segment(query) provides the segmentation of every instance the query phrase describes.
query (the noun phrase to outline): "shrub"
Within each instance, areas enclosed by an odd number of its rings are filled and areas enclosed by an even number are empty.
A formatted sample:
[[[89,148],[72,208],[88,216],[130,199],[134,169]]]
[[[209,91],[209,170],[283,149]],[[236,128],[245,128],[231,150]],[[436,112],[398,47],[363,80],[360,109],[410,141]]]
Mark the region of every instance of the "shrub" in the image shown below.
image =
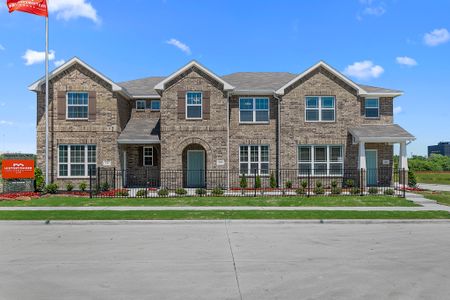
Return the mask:
[[[261,188],[261,179],[259,175],[257,177],[256,175],[255,182],[255,188]]]
[[[292,181],[289,180],[285,182],[285,186],[287,189],[291,189],[292,187]]]
[[[42,170],[39,168],[35,168],[35,190],[39,192],[40,192],[44,191],[45,187],[45,179],[43,175]]]
[[[336,186],[332,186],[331,190],[331,194],[334,195],[338,195],[342,193],[342,189]]]
[[[164,197],[165,197],[169,195],[169,190],[166,188],[160,188],[162,189],[158,190],[157,194],[159,195],[157,196]]]
[[[351,188],[353,188],[355,185],[355,183],[353,179],[347,179],[345,182],[346,187]]]
[[[212,195],[216,196],[220,196],[224,194],[224,192],[222,188],[216,187],[217,188],[213,188],[211,192],[212,194]]]
[[[276,188],[277,185],[275,176],[273,172],[271,172],[270,179],[270,187],[272,188]]]
[[[308,185],[308,181],[307,180],[303,180],[301,183],[301,187],[304,189],[306,189]]]
[[[87,186],[88,185],[84,182],[81,182],[79,185],[79,189],[84,192],[86,190]]]
[[[56,194],[58,189],[58,185],[55,183],[51,183],[45,186],[45,192],[51,194]]]
[[[378,194],[378,188],[374,187],[370,187],[368,190],[368,193],[374,195],[374,194]]]
[[[119,189],[121,190],[117,190],[115,193],[115,196],[127,197],[129,194],[128,190],[126,189]]]
[[[182,195],[186,195],[187,193],[187,191],[183,188],[177,188],[175,191],[176,194],[181,196]]]
[[[408,186],[411,187],[416,187],[417,183],[416,175],[415,174],[412,170],[408,170]]]
[[[72,191],[74,187],[72,183],[67,183],[66,185],[66,189],[68,192]]]
[[[242,174],[240,181],[240,187],[243,189],[247,188],[247,179],[245,174]]]
[[[392,189],[387,189],[384,191],[384,195],[394,195],[394,190]]]
[[[147,190],[145,189],[141,189],[140,191],[139,189],[136,193],[136,196],[139,197],[147,197]]]
[[[324,189],[323,185],[321,181],[317,181],[314,190],[313,190],[316,195],[324,194]]]
[[[332,188],[336,188],[338,186],[338,182],[336,180],[332,180],[334,181],[331,181],[331,186]]]
[[[352,187],[350,191],[350,192],[352,195],[356,195],[360,194],[360,189],[357,187]]]
[[[101,186],[101,188],[100,186],[101,191],[108,191],[110,188],[110,186],[108,182],[104,182]]]
[[[300,187],[295,190],[295,191],[297,195],[305,195],[306,193],[305,194],[305,189],[302,187]]]
[[[195,191],[196,194],[200,196],[206,195],[207,192],[206,189],[202,188],[197,188]]]

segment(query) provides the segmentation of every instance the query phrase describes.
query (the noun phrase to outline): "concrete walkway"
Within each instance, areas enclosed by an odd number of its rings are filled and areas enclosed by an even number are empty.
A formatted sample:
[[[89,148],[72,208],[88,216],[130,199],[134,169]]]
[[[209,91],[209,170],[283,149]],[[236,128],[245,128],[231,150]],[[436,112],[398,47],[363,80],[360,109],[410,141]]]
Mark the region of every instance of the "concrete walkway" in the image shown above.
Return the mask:
[[[450,191],[450,182],[449,185],[441,184],[433,184],[419,183],[416,185],[420,188],[428,190],[437,191]]]
[[[264,206],[102,206],[72,207],[68,206],[52,207],[0,207],[0,211],[46,211],[50,210],[61,211],[118,211],[165,211],[186,210],[203,211],[222,210],[245,211],[255,210],[260,211],[268,211],[272,210],[279,211],[310,211],[314,210],[333,211],[411,211],[450,211],[450,206],[441,205],[436,203],[436,201],[427,199],[418,194],[410,193],[406,193],[406,198],[421,206],[411,207],[390,207],[386,206],[380,207],[371,207],[367,206],[361,207],[351,207],[353,206],[344,207],[320,206],[316,207],[310,206],[286,207],[274,206],[276,207]]]

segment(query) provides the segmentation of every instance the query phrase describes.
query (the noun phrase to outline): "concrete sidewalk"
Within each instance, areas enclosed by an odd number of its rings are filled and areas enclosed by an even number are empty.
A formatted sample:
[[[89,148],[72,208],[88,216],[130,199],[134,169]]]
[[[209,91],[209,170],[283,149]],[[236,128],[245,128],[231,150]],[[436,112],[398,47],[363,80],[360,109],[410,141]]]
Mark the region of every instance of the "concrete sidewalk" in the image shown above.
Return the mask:
[[[450,182],[449,185],[441,184],[433,184],[419,183],[416,185],[420,188],[428,190],[437,191],[449,191],[450,193]]]

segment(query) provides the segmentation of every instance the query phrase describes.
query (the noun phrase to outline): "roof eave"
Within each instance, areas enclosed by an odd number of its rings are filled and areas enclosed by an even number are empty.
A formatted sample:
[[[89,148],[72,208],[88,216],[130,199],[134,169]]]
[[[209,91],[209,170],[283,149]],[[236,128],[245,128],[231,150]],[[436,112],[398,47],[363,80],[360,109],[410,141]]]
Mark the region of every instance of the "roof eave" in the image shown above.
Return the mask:
[[[360,96],[365,97],[396,97],[401,96],[405,93],[401,92],[390,92],[388,93],[366,93],[360,94]]]
[[[154,144],[160,144],[160,142],[159,140],[155,141],[157,140],[138,139],[118,139],[117,142],[119,144],[149,144],[147,145]]]

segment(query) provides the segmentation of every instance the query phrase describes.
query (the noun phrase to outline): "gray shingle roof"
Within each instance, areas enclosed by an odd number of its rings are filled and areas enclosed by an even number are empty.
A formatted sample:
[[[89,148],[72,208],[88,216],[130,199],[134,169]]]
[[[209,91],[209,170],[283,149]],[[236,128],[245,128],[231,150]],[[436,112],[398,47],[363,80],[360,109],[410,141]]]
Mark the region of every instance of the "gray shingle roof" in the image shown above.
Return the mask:
[[[358,86],[359,86],[367,92],[370,93],[402,93],[402,91],[398,90],[384,88],[371,86],[367,85],[358,84]]]
[[[158,77],[154,76],[156,77],[150,77],[134,80],[117,83],[121,86],[126,89],[128,93],[134,96],[151,95],[159,96],[157,92],[154,90],[154,86],[163,80],[166,77]]]
[[[358,127],[354,128],[350,128],[349,131],[352,135],[357,141],[361,141],[376,142],[376,141],[383,142],[394,142],[414,140],[415,138],[412,134],[408,132],[397,124],[384,124],[380,125],[362,125]]]
[[[118,143],[121,144],[135,143],[142,144],[153,144],[161,142],[159,137],[160,133],[160,122],[159,118],[153,118],[147,117],[145,118],[131,118],[127,124],[125,128],[120,135],[118,139]]]

